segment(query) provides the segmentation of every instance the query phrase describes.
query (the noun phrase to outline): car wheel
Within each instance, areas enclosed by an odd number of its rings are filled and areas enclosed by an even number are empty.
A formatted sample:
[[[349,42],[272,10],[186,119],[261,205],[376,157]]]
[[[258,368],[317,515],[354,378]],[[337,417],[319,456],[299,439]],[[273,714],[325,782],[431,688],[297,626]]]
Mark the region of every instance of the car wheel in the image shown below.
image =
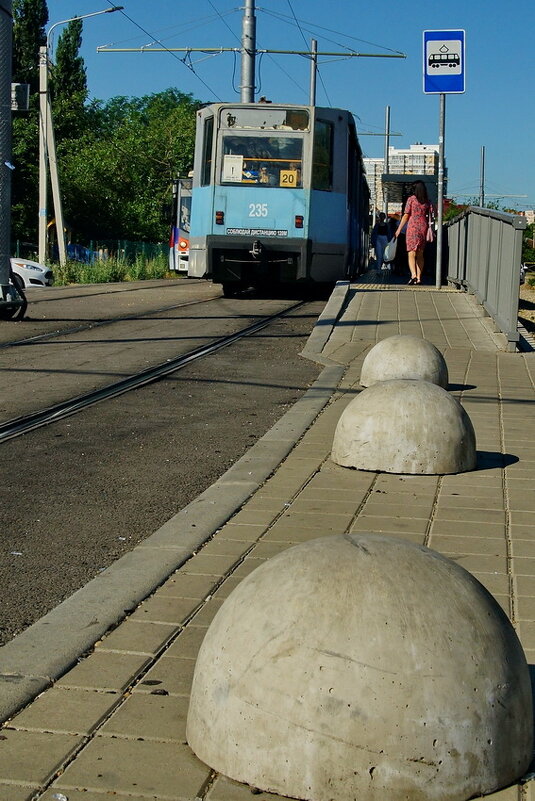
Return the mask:
[[[12,272],[10,274],[10,280],[14,287],[15,287],[23,302],[21,306],[2,310],[2,313],[0,319],[9,320],[14,319],[19,320],[23,320],[27,309],[27,302],[24,290],[24,281],[20,276]]]

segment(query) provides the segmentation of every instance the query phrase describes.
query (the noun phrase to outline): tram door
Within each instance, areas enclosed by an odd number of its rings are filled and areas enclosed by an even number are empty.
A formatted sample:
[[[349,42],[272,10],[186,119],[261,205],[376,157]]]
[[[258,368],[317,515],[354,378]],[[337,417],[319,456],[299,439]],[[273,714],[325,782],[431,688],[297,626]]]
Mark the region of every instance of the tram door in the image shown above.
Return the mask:
[[[170,241],[169,264],[169,269],[174,271],[187,273],[189,257],[189,247],[191,220],[192,182],[192,177],[176,179],[173,185],[173,206]]]

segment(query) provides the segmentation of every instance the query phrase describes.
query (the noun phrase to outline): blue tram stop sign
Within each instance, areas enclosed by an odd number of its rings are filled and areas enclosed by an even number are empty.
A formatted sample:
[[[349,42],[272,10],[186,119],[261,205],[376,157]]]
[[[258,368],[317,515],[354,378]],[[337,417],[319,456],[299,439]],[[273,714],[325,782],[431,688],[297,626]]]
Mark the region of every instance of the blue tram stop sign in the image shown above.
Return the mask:
[[[438,31],[423,31],[423,70],[424,94],[462,93],[465,91],[465,30]]]

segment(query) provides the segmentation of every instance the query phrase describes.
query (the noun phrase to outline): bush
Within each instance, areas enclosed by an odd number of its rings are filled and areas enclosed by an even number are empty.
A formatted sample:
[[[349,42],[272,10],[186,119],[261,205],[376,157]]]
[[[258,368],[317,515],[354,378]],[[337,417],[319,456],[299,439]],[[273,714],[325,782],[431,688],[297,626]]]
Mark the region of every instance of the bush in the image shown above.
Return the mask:
[[[169,277],[167,259],[164,255],[160,255],[150,259],[138,253],[133,263],[129,263],[122,259],[110,258],[104,261],[95,261],[91,265],[70,260],[63,266],[58,264],[52,265],[54,276],[54,283],[58,285],[103,283],[144,280],[157,279]]]

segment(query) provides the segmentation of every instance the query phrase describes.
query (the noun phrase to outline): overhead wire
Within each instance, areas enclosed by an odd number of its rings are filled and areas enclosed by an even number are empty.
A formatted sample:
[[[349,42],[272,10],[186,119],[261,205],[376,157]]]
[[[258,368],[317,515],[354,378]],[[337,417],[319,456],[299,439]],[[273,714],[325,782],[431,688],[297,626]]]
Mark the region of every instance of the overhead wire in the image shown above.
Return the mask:
[[[287,0],[287,2],[291,12],[296,25],[303,39],[306,46],[308,47],[308,42],[303,32],[298,19],[297,18],[294,10],[291,3],[291,0]]]
[[[258,64],[258,73],[259,79],[258,84],[254,89],[259,93],[261,92],[262,82],[261,74],[262,68],[262,59],[264,55],[268,55],[270,59],[276,67],[282,71],[285,76],[295,84],[301,91],[305,91],[286,70],[280,66],[270,54],[261,53]],[[237,41],[241,45],[241,39],[223,19],[221,14],[213,4],[212,0],[208,0],[210,5],[221,19]],[[236,54],[234,54],[234,60],[233,79],[232,83],[234,91],[238,92],[238,89],[235,87],[234,82],[236,59]]]
[[[404,55],[402,52],[370,41],[361,39],[357,37],[325,27],[309,21],[301,20],[299,22],[301,29],[308,24],[314,29],[331,33],[356,41],[366,44],[400,55]],[[284,14],[260,7],[258,6],[256,10],[284,21],[292,18]],[[350,51],[355,52],[354,50],[346,45],[323,35],[324,39],[333,43]],[[307,28],[303,28],[310,33],[314,32]]]
[[[264,55],[267,55],[272,63],[292,82],[302,91],[306,94],[306,90],[295,80],[293,76],[289,73],[268,53],[261,53],[259,58],[258,71],[259,81],[258,86],[254,88],[259,94],[262,86],[261,69],[262,71],[262,59]],[[233,35],[237,38],[241,46],[241,40],[233,31]],[[210,0],[208,0],[213,9],[217,11]]]
[[[236,39],[241,46],[241,41],[239,37],[226,21],[220,11],[213,4],[212,0],[208,0],[210,6],[213,8],[220,20],[230,32],[235,39]],[[233,62],[232,85],[233,90],[235,93],[239,93],[239,87],[237,87],[235,83],[236,69],[236,52],[233,52]]]
[[[291,0],[287,0],[288,4],[294,20],[295,24],[300,32],[306,47],[309,48],[309,43],[304,35],[303,31],[291,3]],[[323,88],[329,104],[331,104],[324,82],[318,66],[317,67],[317,73]],[[281,15],[285,17],[287,15]]]
[[[315,32],[306,26],[310,26],[314,29],[331,33],[356,41],[362,42],[395,53],[399,52],[380,44],[374,43],[307,21],[298,19],[290,0],[287,1],[291,16],[260,7],[256,10],[298,28],[302,38],[308,48],[309,44],[304,33],[304,29],[309,33]],[[195,62],[191,62],[191,54],[187,54],[182,58],[178,56],[164,44],[164,41],[148,31],[121,8],[120,13],[142,32],[150,37],[151,41],[146,47],[157,44],[180,62],[186,66],[205,87],[211,93],[220,100],[214,89],[198,74],[193,65],[206,59],[202,58]],[[268,55],[273,64],[301,91],[306,94],[307,90],[269,54],[261,54],[258,67],[259,85],[262,86],[262,55]],[[219,20],[223,23],[235,39],[241,44],[240,39],[224,18],[240,9],[235,8],[223,13],[217,9],[212,0],[207,0]],[[212,21],[216,17],[210,16],[204,18],[200,21],[192,21],[181,25],[181,34],[187,31],[196,29],[208,21]],[[356,52],[352,47],[322,35],[326,40],[345,49],[350,53]],[[329,105],[331,101],[322,75],[318,65],[318,76]],[[234,58],[232,85],[235,92],[239,91],[235,84],[236,64],[236,52]],[[113,0],[106,0],[110,7],[114,5]],[[165,40],[172,38],[168,35]],[[330,60],[344,60],[340,58]],[[216,53],[209,57],[215,57]]]
[[[308,45],[303,33],[303,26],[310,25],[314,29],[331,33],[380,48],[395,54],[403,55],[400,51],[394,50],[385,46],[365,40],[306,21],[298,20],[289,0],[287,0],[293,15],[293,21],[298,27],[303,38]],[[267,9],[258,6],[256,11],[260,11],[268,15],[292,25],[292,18],[287,15]],[[329,42],[345,49],[349,52],[347,58],[351,58],[350,54],[355,54],[357,51],[345,44],[322,34],[322,38]],[[328,101],[329,105],[332,105],[320,70],[318,66],[318,75]],[[324,64],[338,61],[347,60],[343,57],[323,61]],[[305,27],[305,30],[311,34],[315,31]]]
[[[173,33],[168,36],[160,38],[154,41],[161,42],[168,41],[176,37],[205,26],[215,21],[216,15],[209,15],[207,16],[183,22],[179,25],[171,26],[167,26],[164,30],[167,32],[178,29],[176,33]],[[139,36],[134,37],[130,37],[113,42],[114,45],[120,45],[137,40]],[[236,9],[218,15],[220,18],[235,13]],[[151,36],[157,35],[160,31],[157,29]],[[111,46],[110,42],[107,46]]]
[[[156,38],[142,26],[134,20],[122,9],[120,9],[120,13],[141,31],[148,36],[155,42],[159,44],[162,48],[191,71],[196,77],[205,87],[212,94],[219,100],[221,101],[221,99],[217,94],[198,74],[195,70],[192,64],[187,64],[186,58],[180,58],[172,51],[167,48],[160,40]],[[114,3],[110,0],[107,0],[108,4],[113,7]]]
[[[149,49],[152,44],[157,44],[192,71],[200,82],[219,100],[221,100],[217,94],[201,77],[195,70],[189,54],[182,58],[178,56],[164,44],[165,39],[168,41],[171,37],[159,38],[147,30],[121,9],[120,13],[136,27],[145,34],[150,37],[151,41],[146,47]],[[208,21],[213,21],[216,17],[219,18],[241,45],[241,40],[227,23],[224,17],[236,12],[240,8],[234,8],[227,12],[220,12],[215,6],[211,0],[207,0],[215,12],[215,16],[204,17],[199,23],[191,21],[191,24],[185,23],[187,27],[181,26],[181,33],[187,31],[196,29]],[[268,55],[273,64],[301,91],[305,94],[307,93],[303,86],[296,81],[294,77],[279,64],[271,55],[266,53],[261,55]],[[236,62],[236,53],[234,53],[234,59],[232,85],[235,92],[239,91],[235,84]],[[261,85],[261,69],[262,61],[260,58],[259,65],[260,87]],[[113,0],[105,0],[110,6],[114,5]],[[121,43],[131,41],[131,39],[121,40]],[[258,87],[255,88],[259,91]]]
[[[307,90],[297,82],[297,80],[275,60],[271,54],[267,53],[260,54],[262,55],[267,55],[269,59],[277,69],[278,69],[301,91],[307,96]]]
[[[254,89],[259,93],[261,92],[262,82],[262,59],[264,55],[268,55],[270,59],[277,68],[281,70],[285,76],[295,84],[300,90],[305,91],[286,70],[280,66],[270,54],[261,53],[258,64],[258,75],[259,79],[258,84]],[[241,46],[241,40],[240,38],[225,21],[220,13],[213,4],[212,0],[208,0],[209,4],[216,12],[233,36]],[[233,88],[237,93],[238,89],[234,85],[234,75],[233,76]],[[236,57],[234,53],[234,73],[235,75],[235,69]]]
[[[241,45],[241,41],[239,37],[228,24],[224,19],[222,14],[213,4],[212,0],[208,0],[209,4],[213,9],[216,13],[216,14],[233,36]],[[234,13],[235,9],[231,12]]]

